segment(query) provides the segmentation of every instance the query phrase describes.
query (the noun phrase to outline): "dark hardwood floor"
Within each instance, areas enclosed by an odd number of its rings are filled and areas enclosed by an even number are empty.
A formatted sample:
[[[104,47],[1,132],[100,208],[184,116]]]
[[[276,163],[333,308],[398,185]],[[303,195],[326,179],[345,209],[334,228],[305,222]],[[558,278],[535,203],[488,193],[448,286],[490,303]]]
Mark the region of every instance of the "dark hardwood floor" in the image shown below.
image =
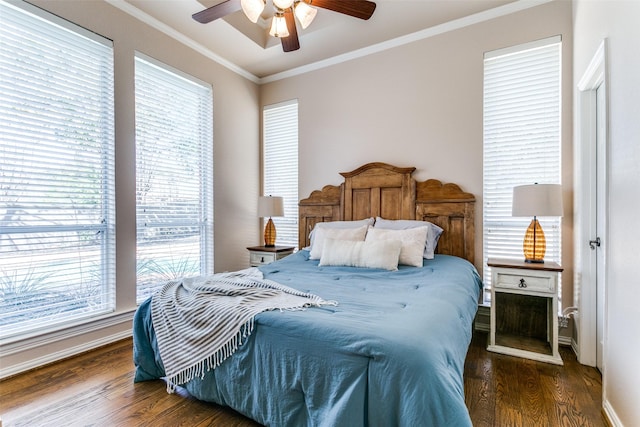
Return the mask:
[[[194,427],[215,426],[257,426],[257,424],[226,408],[198,401],[183,394],[168,395],[163,381],[133,384],[132,340],[123,341],[26,373],[0,381],[0,415],[3,427],[18,426],[186,426]],[[465,392],[467,404],[474,426],[607,426],[601,414],[601,377],[596,369],[580,365],[569,348],[560,348],[565,365],[559,366],[486,352],[486,333],[475,332],[465,365]]]
[[[597,369],[579,364],[573,351],[568,347],[560,347],[560,352],[565,366],[560,366],[486,351],[487,333],[476,332],[467,355],[465,366],[465,400],[475,427],[492,426],[607,426],[601,411],[602,404],[601,375]]]

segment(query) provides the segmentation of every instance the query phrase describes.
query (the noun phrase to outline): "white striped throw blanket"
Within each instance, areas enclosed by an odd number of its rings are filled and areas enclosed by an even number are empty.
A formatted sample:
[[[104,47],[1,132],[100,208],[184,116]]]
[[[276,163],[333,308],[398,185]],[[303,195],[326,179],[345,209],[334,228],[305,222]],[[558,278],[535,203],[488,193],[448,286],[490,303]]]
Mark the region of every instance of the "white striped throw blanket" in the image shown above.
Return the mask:
[[[318,296],[293,289],[264,278],[260,270],[254,267],[236,272],[218,274],[169,282],[151,298],[151,315],[160,354],[165,370],[168,392],[174,392],[176,385],[183,384],[196,377],[203,377],[207,371],[214,369],[235,352],[253,330],[255,316],[263,311],[274,310],[301,310],[307,307],[338,304],[334,301],[326,301]]]

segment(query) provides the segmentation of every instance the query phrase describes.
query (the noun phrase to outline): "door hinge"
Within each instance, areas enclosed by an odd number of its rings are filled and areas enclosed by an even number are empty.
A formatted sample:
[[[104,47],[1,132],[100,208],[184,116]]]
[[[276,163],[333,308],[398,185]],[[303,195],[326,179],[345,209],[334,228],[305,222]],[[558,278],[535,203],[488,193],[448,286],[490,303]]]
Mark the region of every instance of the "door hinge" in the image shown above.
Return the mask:
[[[589,241],[589,245],[591,250],[595,250],[596,248],[601,246],[601,241],[599,237],[595,237],[597,238],[595,240],[591,240]]]

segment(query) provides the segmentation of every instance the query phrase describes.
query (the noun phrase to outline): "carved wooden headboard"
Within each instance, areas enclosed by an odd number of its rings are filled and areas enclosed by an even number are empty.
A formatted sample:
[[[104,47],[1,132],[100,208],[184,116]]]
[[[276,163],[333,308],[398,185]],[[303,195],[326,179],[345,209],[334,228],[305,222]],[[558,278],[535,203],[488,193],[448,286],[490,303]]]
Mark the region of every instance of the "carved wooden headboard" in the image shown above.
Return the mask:
[[[458,185],[450,183],[444,184],[434,179],[418,182],[411,177],[415,167],[401,168],[382,163],[368,163],[353,171],[341,173],[345,181],[338,186],[328,185],[321,190],[313,191],[309,197],[299,201],[299,248],[309,246],[309,234],[317,222],[348,220],[356,220],[379,216],[386,219],[407,219],[429,221],[441,227],[445,230],[439,240],[436,252],[462,257],[474,264],[474,215],[475,197],[471,194],[462,191]]]

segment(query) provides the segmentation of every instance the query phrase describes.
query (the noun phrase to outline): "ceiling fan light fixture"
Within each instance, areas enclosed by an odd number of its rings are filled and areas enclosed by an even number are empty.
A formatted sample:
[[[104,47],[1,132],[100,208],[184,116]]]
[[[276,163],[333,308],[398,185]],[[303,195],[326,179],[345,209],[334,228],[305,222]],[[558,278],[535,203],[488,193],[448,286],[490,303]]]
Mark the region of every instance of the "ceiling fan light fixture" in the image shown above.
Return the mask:
[[[298,35],[297,19],[304,30],[314,21],[318,9],[324,9],[364,20],[370,19],[376,8],[376,2],[368,0],[218,0],[218,3],[192,15],[193,19],[198,22],[204,24],[237,12],[241,9],[250,21],[254,23],[260,22],[260,30],[264,29],[263,24],[272,16],[269,32],[271,36],[280,38],[283,51],[290,52],[298,50],[300,46]],[[265,12],[266,3],[269,3],[269,11]]]
[[[256,23],[260,17],[265,7],[265,2],[262,0],[241,0],[241,7],[244,13],[251,22]]]
[[[271,27],[269,33],[271,36],[281,38],[288,37],[289,33],[286,22],[285,18],[282,12],[277,12],[274,16],[272,20]]]
[[[282,10],[285,10],[289,8],[293,5],[294,1],[295,0],[272,0],[274,5],[278,8]]]
[[[317,9],[310,6],[306,2],[302,1],[298,1],[295,5],[294,11],[295,15],[298,19],[303,29],[306,29],[311,23],[314,19],[317,13]]]

